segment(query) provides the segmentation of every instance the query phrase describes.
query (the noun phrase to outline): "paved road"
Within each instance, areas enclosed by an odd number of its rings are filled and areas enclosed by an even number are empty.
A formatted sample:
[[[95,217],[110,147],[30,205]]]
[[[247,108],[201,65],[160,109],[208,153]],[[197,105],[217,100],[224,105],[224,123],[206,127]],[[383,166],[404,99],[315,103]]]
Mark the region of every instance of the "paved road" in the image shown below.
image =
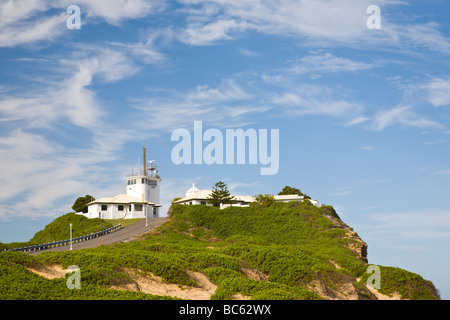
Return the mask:
[[[148,218],[148,226],[145,226],[146,221],[144,219],[133,224],[127,226],[117,231],[89,240],[77,243],[72,243],[73,250],[78,250],[88,248],[94,248],[100,245],[104,245],[111,244],[119,242],[127,242],[131,240],[135,237],[147,232],[159,225],[167,221],[168,217],[161,217],[157,218]],[[31,255],[36,255],[43,252],[50,251],[69,251],[71,245],[61,246],[62,247],[50,248],[45,250],[30,252]]]

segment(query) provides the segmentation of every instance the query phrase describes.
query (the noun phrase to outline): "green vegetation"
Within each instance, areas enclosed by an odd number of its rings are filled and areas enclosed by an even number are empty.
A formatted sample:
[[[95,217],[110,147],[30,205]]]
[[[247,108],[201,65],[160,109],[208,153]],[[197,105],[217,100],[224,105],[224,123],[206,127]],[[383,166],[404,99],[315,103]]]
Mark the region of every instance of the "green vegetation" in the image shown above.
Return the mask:
[[[226,204],[230,204],[234,202],[234,197],[230,195],[230,193],[227,188],[227,186],[224,182],[220,181],[215,184],[209,197],[207,198],[211,204],[215,207],[219,207],[221,203]]]
[[[72,205],[72,209],[76,212],[80,212],[87,213],[88,211],[87,203],[94,201],[95,199],[94,197],[90,195],[86,195],[85,197],[78,197],[73,206]]]
[[[311,199],[311,197],[307,195],[300,191],[300,189],[288,186],[286,186],[277,194],[280,195],[286,195],[297,194],[306,198],[304,199]]]
[[[77,215],[73,211],[57,218],[49,224],[42,230],[38,232],[27,242],[17,242],[6,244],[0,243],[0,250],[24,247],[39,244],[49,243],[55,241],[66,240],[70,238],[70,229],[69,224],[72,223],[72,234],[73,238],[93,233],[112,227],[118,224],[113,224],[111,220],[106,221],[102,219],[89,219],[81,215]]]
[[[111,288],[134,283],[126,270],[131,269],[143,275],[149,272],[161,277],[168,283],[195,286],[196,282],[188,274],[189,270],[204,273],[218,287],[210,299],[232,299],[236,293],[256,299],[322,299],[312,289],[318,281],[333,290],[339,290],[341,282],[352,283],[361,296],[370,298],[372,294],[364,287],[367,265],[347,246],[354,240],[346,238],[346,230],[336,226],[337,215],[330,218],[335,210],[330,207],[317,208],[307,202],[273,203],[266,206],[252,206],[248,208],[231,207],[223,210],[208,206],[172,205],[170,212],[170,219],[156,230],[135,241],[70,252],[44,252],[34,257],[20,252],[0,253],[0,299],[168,299],[139,292],[118,291]],[[387,293],[395,292],[412,299],[438,299],[432,283],[402,269],[383,267],[382,272],[382,287]],[[26,268],[59,265],[64,268],[73,265],[79,266],[81,271],[81,290],[68,290],[64,279],[49,280],[38,276]]]
[[[172,201],[171,203],[173,204],[175,202],[182,199],[181,197],[175,197]]]
[[[268,207],[275,204],[276,202],[274,196],[272,195],[267,194],[263,195],[261,194],[259,194],[254,197],[255,201],[256,202],[250,203],[250,206],[255,207]]]
[[[378,291],[386,295],[391,296],[395,293],[400,294],[404,299],[417,300],[421,300],[436,299],[438,292],[431,281],[425,280],[419,275],[399,268],[393,267],[379,266],[381,275],[381,287]],[[364,274],[360,281],[365,283],[370,274]]]

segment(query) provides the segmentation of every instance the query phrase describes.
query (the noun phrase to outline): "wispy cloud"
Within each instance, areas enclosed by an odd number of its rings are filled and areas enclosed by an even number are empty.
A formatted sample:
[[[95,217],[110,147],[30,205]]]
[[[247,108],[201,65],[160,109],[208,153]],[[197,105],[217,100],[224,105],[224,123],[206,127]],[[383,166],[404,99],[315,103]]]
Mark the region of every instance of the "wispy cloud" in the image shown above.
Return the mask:
[[[73,56],[69,59],[60,59],[56,67],[59,71],[58,76],[43,76],[40,83],[34,90],[31,84],[27,90],[18,89],[16,93],[9,92],[0,96],[0,113],[3,121],[19,121],[28,128],[48,128],[62,119],[68,119],[72,123],[78,126],[88,128],[98,127],[98,120],[102,113],[101,107],[96,100],[94,92],[87,88],[93,83],[94,76],[103,82],[114,82],[134,74],[137,70],[133,63],[120,53],[109,49],[101,49],[84,51],[84,57]]]
[[[352,72],[370,69],[373,68],[373,65],[367,63],[356,61],[341,57],[338,57],[330,53],[326,52],[319,52],[319,53],[306,56],[296,61],[290,71],[296,74],[317,73],[349,72]]]
[[[65,59],[56,58],[51,66],[52,72],[41,76],[40,80],[36,83],[32,81],[25,83],[27,90],[22,87],[14,87],[0,95],[0,115],[4,124],[0,137],[0,183],[3,187],[0,199],[3,203],[0,218],[11,216],[31,216],[56,215],[57,200],[75,194],[82,194],[86,192],[86,186],[93,190],[97,189],[97,182],[111,180],[111,175],[99,165],[117,158],[117,150],[134,137],[132,131],[118,127],[113,131],[109,129],[111,124],[103,120],[106,110],[90,86],[112,83],[133,75],[137,70],[133,63],[120,52],[105,48],[100,49],[92,47]],[[74,136],[70,136],[67,132],[75,132]]]
[[[295,115],[324,115],[341,117],[353,115],[351,116],[359,115],[363,108],[363,106],[359,103],[346,100],[339,96],[338,92],[334,89],[327,86],[321,85],[298,84],[294,90],[294,88],[290,89],[282,94],[276,94],[271,101],[280,108],[284,114]]]
[[[214,0],[208,1],[182,0],[183,7],[181,11],[188,17],[186,26],[177,31],[177,38],[182,42],[193,45],[209,45],[222,41],[237,39],[245,32],[254,31],[264,34],[278,35],[300,39],[308,43],[323,45],[337,44],[360,48],[369,43],[374,46],[413,51],[418,48],[430,51],[436,51],[448,53],[450,49],[449,39],[441,33],[437,24],[432,22],[418,24],[408,23],[397,24],[392,21],[391,15],[382,15],[382,29],[377,32],[372,32],[366,28],[366,21],[369,16],[366,11],[369,6],[375,4],[381,6],[382,10],[407,5],[407,2],[398,0],[380,0],[376,1],[366,0],[339,0],[335,1],[317,0],[298,1],[294,0],[280,1],[273,0],[267,1],[248,1],[232,0],[228,1]]]
[[[66,21],[69,16],[66,11],[67,7],[74,4],[72,0],[53,0],[49,1],[37,0],[8,0],[0,3],[0,47],[13,47],[19,45],[29,45],[41,42],[51,42],[60,37],[67,32]],[[81,0],[76,3],[81,8],[83,20],[82,24],[94,23],[100,20],[106,21],[108,24],[119,25],[125,20],[142,18],[165,9],[166,5],[165,0],[138,0],[134,1],[122,0],[99,0],[95,1]],[[46,13],[45,17],[42,13]]]
[[[446,106],[450,105],[450,78],[433,78],[426,84],[421,87],[427,94],[426,98],[432,105],[437,107]]]
[[[361,147],[361,150],[368,151],[373,151],[374,149],[374,147],[372,146],[367,146],[369,145]]]
[[[208,125],[215,125],[220,127],[233,124],[238,125],[249,124],[248,120],[243,120],[245,116],[254,113],[258,113],[265,112],[271,108],[259,105],[254,95],[250,92],[235,79],[231,78],[221,80],[218,86],[214,87],[207,85],[202,85],[190,90],[183,92],[153,92],[149,98],[132,99],[133,106],[144,113],[150,115],[145,117],[147,126],[155,130],[164,130],[171,131],[179,127],[191,127],[194,120],[202,120],[206,121]]]
[[[446,211],[419,211],[421,212],[384,213],[370,214],[369,217],[374,223],[372,227],[374,231],[381,230],[388,233],[392,237],[397,239],[406,238],[412,239],[417,238],[425,239],[430,238],[446,238],[450,237],[450,212]]]
[[[360,189],[363,187],[368,186],[372,186],[377,184],[381,184],[391,182],[392,180],[388,178],[381,178],[379,179],[363,179],[349,183],[349,184],[344,186],[338,187],[331,191],[331,195],[336,196],[346,196],[354,194],[356,190]]]
[[[435,129],[443,129],[444,127],[439,123],[435,121],[427,119],[418,115],[408,106],[397,106],[391,109],[379,111],[374,115],[373,124],[374,129],[379,131],[393,125],[398,124],[410,127],[426,128]]]

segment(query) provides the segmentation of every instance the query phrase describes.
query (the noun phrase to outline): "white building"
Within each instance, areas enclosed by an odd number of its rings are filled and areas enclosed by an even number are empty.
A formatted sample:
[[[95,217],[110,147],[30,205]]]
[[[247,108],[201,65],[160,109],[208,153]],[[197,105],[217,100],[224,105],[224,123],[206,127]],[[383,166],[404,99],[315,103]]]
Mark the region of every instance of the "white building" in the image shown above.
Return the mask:
[[[78,213],[84,215],[89,218],[114,219],[126,219],[159,217],[160,199],[160,185],[161,179],[153,165],[153,161],[149,161],[151,166],[147,169],[146,153],[146,149],[144,148],[143,158],[144,156],[143,167],[138,166],[137,171],[130,174],[125,178],[125,190],[126,194],[120,194],[113,197],[102,197],[87,204],[88,208],[88,213]]]
[[[176,204],[198,205],[202,204],[212,206],[208,199],[210,197],[212,190],[200,190],[193,184],[191,188],[186,191],[186,196],[183,198],[174,202]],[[235,195],[231,195],[236,199],[232,205],[233,206],[247,206],[254,201],[253,197],[247,195],[245,196]],[[224,205],[225,207],[231,205]]]
[[[200,190],[193,184],[191,188],[186,191],[185,197],[181,199],[174,202],[174,204],[199,205],[202,204],[212,206],[208,199],[211,193],[211,190]],[[225,208],[231,206],[248,207],[251,202],[255,202],[254,198],[248,195],[244,196],[236,195],[232,195],[235,199],[234,204],[225,204],[221,205],[221,208]],[[274,198],[276,202],[305,201],[304,197],[297,194],[291,194],[289,195],[275,195]],[[319,207],[322,205],[316,200],[308,199],[311,203],[317,207]]]

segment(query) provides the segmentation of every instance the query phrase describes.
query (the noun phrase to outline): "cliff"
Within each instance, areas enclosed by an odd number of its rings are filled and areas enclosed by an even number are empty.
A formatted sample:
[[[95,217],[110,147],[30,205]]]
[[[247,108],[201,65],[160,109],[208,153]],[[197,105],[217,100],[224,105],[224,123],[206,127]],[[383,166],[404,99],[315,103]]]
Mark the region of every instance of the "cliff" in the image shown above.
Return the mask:
[[[440,299],[432,283],[413,273],[397,268],[379,266],[381,274],[381,287],[378,291],[367,285],[368,277],[367,245],[354,230],[342,221],[331,206],[317,208],[307,203],[294,202],[272,204],[267,206],[253,205],[249,208],[232,207],[222,210],[213,207],[177,205],[171,207],[169,220],[155,230],[131,242],[71,252],[45,252],[34,257],[18,252],[8,252],[0,254],[0,287],[6,288],[0,292],[0,299],[166,299],[236,299],[327,300],[342,299],[349,300],[406,299]],[[80,266],[82,277],[82,290],[66,290],[63,272],[70,265]]]

